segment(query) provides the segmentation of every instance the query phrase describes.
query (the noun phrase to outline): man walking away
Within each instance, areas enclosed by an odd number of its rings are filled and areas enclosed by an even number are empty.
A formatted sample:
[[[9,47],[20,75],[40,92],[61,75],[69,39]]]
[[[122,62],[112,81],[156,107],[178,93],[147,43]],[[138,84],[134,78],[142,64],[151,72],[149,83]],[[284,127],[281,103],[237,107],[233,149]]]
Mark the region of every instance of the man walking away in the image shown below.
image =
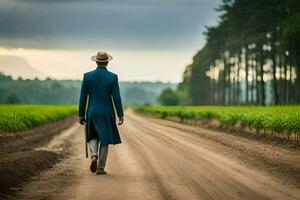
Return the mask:
[[[109,144],[117,144],[121,143],[119,132],[116,124],[115,109],[118,117],[118,125],[123,125],[124,117],[121,98],[119,89],[118,76],[115,74],[107,70],[107,66],[112,57],[105,52],[99,52],[95,55],[91,59],[97,63],[97,67],[95,70],[85,73],[82,81],[79,105],[79,123],[82,125],[86,125],[87,133],[87,141],[89,142],[89,146],[91,157],[91,163],[90,168],[91,172],[98,174],[108,174],[105,170]],[[86,104],[88,101],[88,107],[86,112]]]

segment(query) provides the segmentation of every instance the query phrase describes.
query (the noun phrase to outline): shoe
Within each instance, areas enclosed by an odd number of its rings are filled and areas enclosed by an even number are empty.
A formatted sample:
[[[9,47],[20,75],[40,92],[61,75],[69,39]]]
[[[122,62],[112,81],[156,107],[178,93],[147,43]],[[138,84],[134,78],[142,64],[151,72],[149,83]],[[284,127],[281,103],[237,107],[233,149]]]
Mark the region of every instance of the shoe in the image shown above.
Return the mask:
[[[107,174],[107,173],[103,168],[99,168],[99,170],[98,168],[96,174],[103,175]]]
[[[94,173],[97,171],[97,159],[94,159],[91,161],[90,170],[93,174]]]

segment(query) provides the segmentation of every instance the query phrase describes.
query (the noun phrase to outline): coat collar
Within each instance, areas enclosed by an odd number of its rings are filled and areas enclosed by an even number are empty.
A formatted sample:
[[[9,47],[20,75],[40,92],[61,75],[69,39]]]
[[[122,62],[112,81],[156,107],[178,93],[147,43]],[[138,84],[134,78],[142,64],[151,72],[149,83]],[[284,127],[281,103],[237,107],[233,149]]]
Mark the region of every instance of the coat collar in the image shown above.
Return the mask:
[[[97,70],[106,70],[107,72],[107,68],[104,66],[99,66],[98,65]]]

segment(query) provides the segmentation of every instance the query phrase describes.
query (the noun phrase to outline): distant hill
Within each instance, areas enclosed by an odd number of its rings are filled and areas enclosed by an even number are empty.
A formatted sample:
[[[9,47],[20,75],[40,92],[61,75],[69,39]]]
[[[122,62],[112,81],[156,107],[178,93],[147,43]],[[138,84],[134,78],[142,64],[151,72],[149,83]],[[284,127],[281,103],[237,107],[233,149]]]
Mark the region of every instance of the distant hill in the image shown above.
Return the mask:
[[[14,78],[18,78],[18,77],[22,76],[22,78],[27,78],[32,79],[36,77],[42,78],[46,76],[45,75],[39,71],[33,68],[25,59],[15,56],[0,55],[0,72],[4,73],[5,74],[10,75]]]

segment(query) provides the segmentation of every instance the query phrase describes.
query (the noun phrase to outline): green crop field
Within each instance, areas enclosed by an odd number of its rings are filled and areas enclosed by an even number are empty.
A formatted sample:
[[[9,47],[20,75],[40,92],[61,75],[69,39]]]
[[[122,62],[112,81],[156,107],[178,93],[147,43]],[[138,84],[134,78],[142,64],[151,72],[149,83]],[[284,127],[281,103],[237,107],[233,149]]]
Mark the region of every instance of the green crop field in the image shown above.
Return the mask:
[[[0,105],[0,132],[13,132],[20,131],[35,127],[41,125],[45,123],[59,120],[76,113],[77,107],[72,105],[68,106],[54,105]]]
[[[232,127],[238,124],[242,127],[252,128],[258,133],[267,131],[273,134],[278,135],[283,135],[289,138],[292,136],[295,140],[299,140],[300,136],[300,106],[270,106],[264,107],[228,106],[210,106],[188,107],[156,106],[158,107],[144,106],[136,108],[137,111],[149,113],[158,117],[163,118],[174,118],[179,120],[183,122],[196,121],[206,119],[206,120],[217,119],[221,125]]]

